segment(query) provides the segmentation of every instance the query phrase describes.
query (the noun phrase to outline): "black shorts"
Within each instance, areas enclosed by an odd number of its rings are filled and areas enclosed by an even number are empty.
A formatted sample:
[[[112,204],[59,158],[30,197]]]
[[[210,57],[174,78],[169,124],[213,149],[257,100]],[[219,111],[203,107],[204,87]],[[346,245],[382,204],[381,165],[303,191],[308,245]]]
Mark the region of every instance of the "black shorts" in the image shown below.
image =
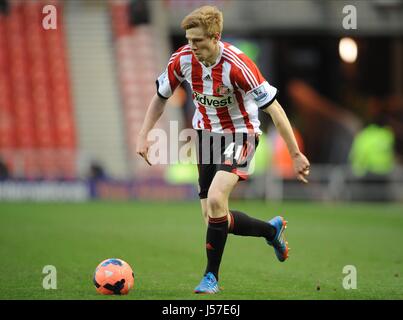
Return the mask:
[[[215,133],[205,130],[197,130],[198,135],[197,146],[196,144],[198,158],[199,184],[199,198],[203,199],[207,198],[209,188],[217,171],[224,171],[236,174],[241,181],[247,179],[250,172],[251,164],[259,139],[258,134],[236,133]]]

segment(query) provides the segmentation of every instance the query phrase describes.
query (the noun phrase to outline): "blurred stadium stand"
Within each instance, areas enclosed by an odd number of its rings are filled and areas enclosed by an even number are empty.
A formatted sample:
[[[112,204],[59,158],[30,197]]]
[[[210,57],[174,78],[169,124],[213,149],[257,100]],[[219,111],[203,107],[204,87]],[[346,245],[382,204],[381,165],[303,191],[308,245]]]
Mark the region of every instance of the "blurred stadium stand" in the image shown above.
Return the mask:
[[[156,53],[159,49],[158,43],[154,40],[156,37],[154,28],[149,23],[147,7],[144,1],[123,2],[109,1],[113,33],[118,76],[122,103],[125,133],[127,143],[129,163],[129,174],[140,177],[143,170],[140,169],[147,164],[138,161],[138,156],[135,151],[135,144],[137,136],[141,128],[148,105],[145,101],[150,101],[155,92],[155,79],[159,72],[158,66],[155,62],[158,58]],[[151,174],[161,176],[164,169],[163,167],[155,166],[147,174]],[[160,123],[164,124],[164,116]]]
[[[75,163],[76,149],[76,136],[69,78],[68,64],[63,23],[60,18],[57,30],[45,31],[42,26],[42,12],[43,4],[35,1],[11,1],[5,14],[0,14],[0,124],[0,153],[9,167],[12,176],[30,179],[45,178],[54,179],[59,178],[70,179],[76,177],[76,167]],[[61,11],[58,1],[52,3]]]
[[[240,184],[233,196],[241,198],[250,197],[279,200],[286,199],[403,201],[403,1],[289,0],[285,1],[265,0],[156,0],[152,1],[136,0],[31,0],[0,0],[0,158],[9,181],[1,183],[0,198],[20,199],[15,194],[17,180],[84,180],[93,174],[94,164],[104,173],[97,183],[91,182],[87,193],[82,184],[63,186],[70,189],[73,200],[95,197],[122,199],[136,198],[167,199],[196,198],[195,185],[171,183],[181,171],[179,166],[172,170],[166,165],[148,166],[135,152],[135,142],[150,99],[155,92],[155,78],[163,71],[172,51],[187,42],[179,21],[193,9],[205,3],[216,5],[224,11],[224,31],[223,38],[251,52],[266,78],[280,90],[280,100],[289,115],[312,165],[310,185],[302,186],[290,176],[290,163],[268,117],[261,116],[262,126],[266,133],[267,153],[262,158],[267,170],[259,170],[249,183]],[[383,176],[371,172],[359,177],[352,168],[350,154],[354,140],[361,131],[373,123],[392,128],[395,163]],[[168,132],[170,121],[178,121],[179,130],[189,127],[189,115],[193,109],[190,99],[182,97],[190,89],[183,85],[177,96],[171,99],[158,127]],[[358,45],[358,60],[351,64],[342,62],[338,54],[339,39],[344,36],[354,37]],[[42,27],[43,7],[49,3],[57,8],[57,30],[46,30]],[[342,26],[345,5],[354,5],[357,10],[357,30],[345,30]],[[32,190],[24,189],[25,194],[32,198]]]
[[[76,126],[79,133],[79,152],[77,166],[80,177],[86,177],[92,162],[96,162],[101,164],[110,175],[122,179],[127,176],[126,143],[124,137],[125,128],[122,122],[123,118],[120,107],[121,101],[116,73],[116,62],[114,56],[111,23],[108,5],[106,1],[64,1],[64,14],[66,23],[71,71],[71,78],[76,118]]]

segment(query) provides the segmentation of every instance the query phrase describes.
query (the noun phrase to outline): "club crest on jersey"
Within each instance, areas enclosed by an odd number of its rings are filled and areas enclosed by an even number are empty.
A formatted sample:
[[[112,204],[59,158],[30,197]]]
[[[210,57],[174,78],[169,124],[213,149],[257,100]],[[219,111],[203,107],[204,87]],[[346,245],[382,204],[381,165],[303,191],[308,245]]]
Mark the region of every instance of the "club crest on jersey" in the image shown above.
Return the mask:
[[[226,95],[230,93],[230,89],[226,86],[225,85],[221,85],[217,87],[216,92],[218,94],[222,96]]]

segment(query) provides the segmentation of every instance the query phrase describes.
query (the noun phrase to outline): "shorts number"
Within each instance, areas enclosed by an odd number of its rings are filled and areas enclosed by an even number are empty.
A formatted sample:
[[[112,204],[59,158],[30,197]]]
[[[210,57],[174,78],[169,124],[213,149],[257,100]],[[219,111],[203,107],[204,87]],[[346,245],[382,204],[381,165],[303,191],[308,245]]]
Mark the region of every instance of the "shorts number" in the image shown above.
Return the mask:
[[[231,142],[233,143],[230,143],[226,149],[225,148],[224,154],[227,158],[231,158],[234,152],[235,142]],[[242,151],[243,147],[241,144],[239,147],[238,145],[234,158],[237,162],[238,161]]]

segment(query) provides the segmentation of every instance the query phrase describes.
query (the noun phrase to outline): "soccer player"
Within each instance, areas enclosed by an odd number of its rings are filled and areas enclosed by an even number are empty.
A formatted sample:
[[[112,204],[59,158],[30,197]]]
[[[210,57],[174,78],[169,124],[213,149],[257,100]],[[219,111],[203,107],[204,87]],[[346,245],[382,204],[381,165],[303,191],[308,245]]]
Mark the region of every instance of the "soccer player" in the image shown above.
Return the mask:
[[[279,261],[284,262],[288,257],[288,245],[283,233],[287,223],[282,216],[277,216],[267,222],[256,219],[242,212],[229,209],[228,202],[230,194],[237,182],[247,178],[250,163],[256,148],[261,132],[259,128],[258,111],[260,110],[270,115],[276,127],[285,141],[293,161],[295,172],[298,179],[307,184],[310,162],[300,151],[286,114],[276,99],[277,89],[268,83],[254,63],[242,52],[231,44],[220,41],[223,27],[223,15],[216,7],[204,6],[195,10],[185,17],[181,24],[186,33],[188,44],[180,48],[171,56],[166,69],[157,79],[157,91],[150,103],[137,141],[136,152],[140,155],[151,165],[147,156],[149,145],[146,137],[162,114],[167,100],[182,81],[187,81],[192,88],[195,111],[192,123],[198,134],[198,145],[199,192],[203,217],[207,224],[206,242],[207,266],[200,284],[195,288],[194,293],[219,293],[218,280],[219,268],[228,233],[243,236],[263,237],[274,250]]]

